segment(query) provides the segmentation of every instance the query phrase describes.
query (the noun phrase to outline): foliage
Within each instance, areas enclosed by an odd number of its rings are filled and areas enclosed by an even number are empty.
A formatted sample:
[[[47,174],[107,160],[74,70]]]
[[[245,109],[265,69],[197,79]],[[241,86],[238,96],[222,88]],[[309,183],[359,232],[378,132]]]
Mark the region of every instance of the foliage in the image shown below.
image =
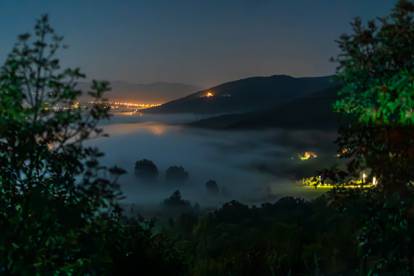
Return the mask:
[[[135,162],[135,175],[139,178],[147,180],[154,180],[158,177],[159,173],[158,169],[154,162],[151,161],[146,159],[143,159]]]
[[[343,86],[339,94],[339,99],[335,105],[335,110],[345,116],[345,120],[339,132],[338,143],[340,156],[348,161],[345,168],[334,169],[323,172],[324,178],[341,184],[331,192],[332,203],[343,208],[349,208],[347,201],[362,202],[360,211],[367,216],[357,235],[359,243],[362,272],[375,272],[414,273],[412,253],[412,231],[413,215],[409,213],[413,205],[412,198],[413,192],[412,185],[414,178],[414,129],[413,125],[414,95],[414,50],[412,43],[414,36],[414,2],[407,0],[400,0],[392,11],[389,16],[369,21],[365,26],[358,17],[352,24],[352,34],[342,36],[338,42],[342,53],[335,59],[339,64],[337,75]],[[348,190],[343,187],[359,178],[364,173],[369,181],[376,182],[376,186],[369,189]]]
[[[346,158],[351,159],[348,168],[349,176],[354,177],[362,171],[366,171],[380,180],[380,188],[390,192],[401,192],[414,177],[414,154],[413,127],[411,113],[414,107],[413,97],[414,63],[414,50],[411,45],[414,37],[414,4],[410,1],[399,1],[390,16],[368,22],[367,26],[363,25],[360,19],[356,19],[352,24],[354,33],[350,35],[343,35],[338,43],[342,52],[336,60],[339,62],[338,76],[343,84],[343,88],[340,92],[340,97],[335,106],[337,111],[349,115],[352,120],[340,130],[340,136],[338,142],[341,154]]]
[[[109,252],[112,264],[105,269],[104,272],[111,275],[134,275],[142,273],[145,275],[171,275],[178,276],[187,275],[187,266],[184,261],[183,253],[178,250],[175,242],[163,233],[159,233],[155,230],[153,221],[145,221],[132,218],[123,218],[122,224],[116,226],[119,228],[113,228],[109,236],[113,238],[105,249]]]
[[[365,26],[358,17],[352,24],[353,35],[342,35],[338,42],[341,52],[336,60],[339,64],[338,74],[344,85],[340,94],[341,99],[335,104],[337,111],[351,114],[362,122],[382,125],[409,124],[413,122],[412,112],[413,98],[412,90],[414,67],[412,43],[414,36],[414,21],[413,17],[414,7],[412,1],[400,0],[389,16],[369,21]]]
[[[162,206],[164,209],[164,216],[169,216],[167,215],[176,216],[183,214],[191,214],[199,212],[199,208],[198,204],[192,205],[190,201],[183,199],[180,191],[176,190],[173,194],[162,202]]]
[[[94,81],[88,94],[94,99],[93,104],[81,107],[77,101],[81,93],[77,87],[77,82],[85,77],[78,69],[62,69],[56,54],[62,47],[62,37],[58,36],[50,25],[47,16],[43,16],[36,24],[33,36],[29,34],[21,35],[0,71],[0,257],[0,271],[4,274],[20,275],[103,274],[123,268],[124,263],[132,264],[141,261],[146,265],[139,268],[157,271],[178,270],[184,267],[166,239],[142,228],[141,223],[123,219],[117,201],[121,197],[116,180],[124,171],[117,167],[107,168],[99,164],[99,158],[103,155],[96,148],[84,145],[88,139],[104,135],[98,124],[101,120],[109,118],[109,108],[102,94],[110,88],[107,82]]]
[[[209,194],[214,195],[220,194],[219,193],[220,191],[216,181],[212,180],[208,180],[210,181],[207,181],[205,185],[207,190]]]
[[[183,182],[187,181],[189,177],[189,173],[181,166],[172,166],[168,168],[166,172],[166,176],[165,176],[167,181],[176,182]]]
[[[191,203],[188,201],[183,199],[179,190],[176,190],[170,197],[164,200],[163,204],[168,207],[186,207],[191,206]]]
[[[197,219],[183,220],[179,217],[173,225],[174,233],[180,238],[179,247],[183,249],[191,268],[189,275],[306,275],[318,272],[322,274],[345,274],[356,270],[358,266],[355,244],[350,233],[354,232],[359,222],[360,217],[351,213],[339,213],[327,206],[327,200],[322,198],[309,202],[300,199],[287,197],[281,199],[275,203],[267,203],[258,207],[254,206],[250,207],[235,201],[227,203],[217,210],[201,216]]]

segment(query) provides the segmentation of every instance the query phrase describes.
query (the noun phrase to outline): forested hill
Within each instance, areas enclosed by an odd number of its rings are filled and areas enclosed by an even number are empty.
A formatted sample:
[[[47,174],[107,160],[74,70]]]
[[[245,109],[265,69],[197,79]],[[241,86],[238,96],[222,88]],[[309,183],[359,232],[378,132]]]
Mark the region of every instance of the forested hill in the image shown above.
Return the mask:
[[[311,95],[316,92],[331,87],[333,83],[331,76],[319,77],[311,77],[297,78],[285,75],[276,75],[267,77],[253,77],[225,83],[208,89],[203,90],[182,98],[169,102],[158,107],[146,110],[147,113],[190,113],[213,114],[241,112],[247,112],[267,109],[279,104],[286,103],[294,99]]]
[[[276,128],[318,129],[334,129],[337,127],[338,117],[332,110],[332,106],[336,98],[336,93],[339,87],[332,87],[303,97],[295,99],[283,104],[277,105],[268,109],[260,111],[232,114],[217,116],[195,122],[190,124],[191,126],[198,127],[218,129],[242,129],[265,128],[269,127]]]

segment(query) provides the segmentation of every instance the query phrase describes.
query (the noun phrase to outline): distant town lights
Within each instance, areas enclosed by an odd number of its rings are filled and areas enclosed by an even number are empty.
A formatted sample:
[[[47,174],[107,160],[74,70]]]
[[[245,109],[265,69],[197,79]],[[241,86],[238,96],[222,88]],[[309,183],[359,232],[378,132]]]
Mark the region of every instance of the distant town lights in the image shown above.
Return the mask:
[[[118,102],[114,101],[116,102],[110,102],[108,103],[112,106],[119,106],[130,107],[145,108],[149,108],[153,107],[160,106],[160,104],[140,104],[128,102]]]
[[[127,102],[111,101],[106,102],[108,103],[112,110],[113,109],[128,108],[145,109],[159,106],[162,105],[157,103],[155,104],[137,103]],[[98,102],[91,101],[90,104],[94,104]]]

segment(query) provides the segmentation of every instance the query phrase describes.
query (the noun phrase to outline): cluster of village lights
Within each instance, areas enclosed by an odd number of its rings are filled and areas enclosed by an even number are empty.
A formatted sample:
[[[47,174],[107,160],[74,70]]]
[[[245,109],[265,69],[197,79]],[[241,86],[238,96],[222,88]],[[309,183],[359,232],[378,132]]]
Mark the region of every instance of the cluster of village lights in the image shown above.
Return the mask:
[[[330,189],[331,189],[339,186],[343,188],[351,189],[362,188],[372,188],[377,186],[378,184],[378,179],[374,176],[372,177],[372,181],[370,182],[367,181],[368,175],[364,172],[363,172],[360,179],[354,180],[350,182],[341,184],[322,183],[321,178],[321,176],[304,178],[302,180],[302,184],[306,187],[319,189],[317,188]]]

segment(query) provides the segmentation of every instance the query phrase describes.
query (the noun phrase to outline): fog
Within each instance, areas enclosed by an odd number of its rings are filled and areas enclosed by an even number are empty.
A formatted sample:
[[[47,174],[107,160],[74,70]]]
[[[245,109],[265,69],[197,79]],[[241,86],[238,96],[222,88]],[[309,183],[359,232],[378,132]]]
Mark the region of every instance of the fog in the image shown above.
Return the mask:
[[[182,123],[194,119],[194,116],[141,116],[137,115],[129,116],[118,115],[104,125],[105,132],[109,134],[109,138],[100,138],[89,142],[101,149],[105,154],[102,162],[106,165],[118,165],[128,172],[120,178],[121,189],[125,197],[124,203],[145,206],[157,206],[177,189],[181,191],[183,198],[198,203],[203,207],[214,207],[233,199],[250,204],[255,204],[267,201],[273,201],[280,197],[290,195],[308,197],[312,197],[321,192],[301,186],[298,181],[301,177],[313,175],[321,168],[334,161],[334,134],[315,131],[266,130],[258,131],[217,131],[185,127]],[[148,183],[135,177],[134,173],[134,163],[143,158],[151,160],[159,167],[160,175],[157,181]],[[173,165],[182,166],[189,172],[189,180],[185,183],[167,183],[164,176],[168,167]],[[215,180],[220,188],[220,194],[215,196],[208,193],[204,184],[211,179]],[[299,161],[298,154],[306,150],[318,152],[317,160]]]

